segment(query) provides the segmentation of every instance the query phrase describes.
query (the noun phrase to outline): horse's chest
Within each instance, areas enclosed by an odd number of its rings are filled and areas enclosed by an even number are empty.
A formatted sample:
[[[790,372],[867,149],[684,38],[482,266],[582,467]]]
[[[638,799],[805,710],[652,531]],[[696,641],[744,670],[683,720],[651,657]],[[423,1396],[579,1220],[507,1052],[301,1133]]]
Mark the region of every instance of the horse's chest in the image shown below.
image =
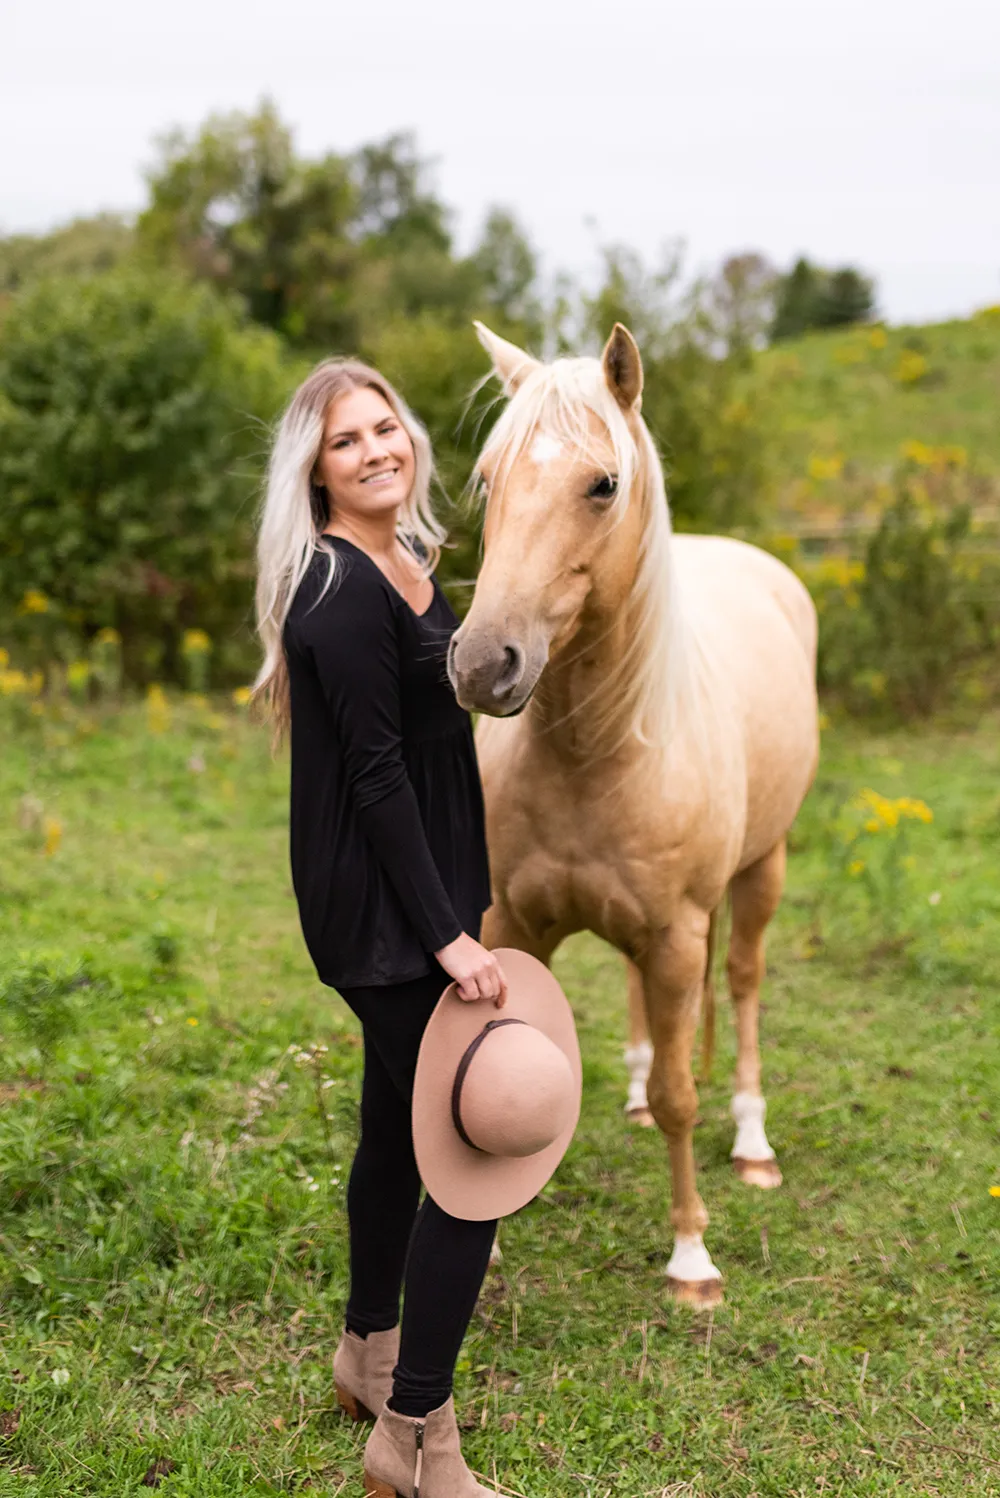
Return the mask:
[[[513,869],[506,890],[506,899],[522,926],[540,935],[552,931],[590,930],[624,951],[640,951],[651,919],[648,904],[618,861],[605,858],[582,857],[566,860],[536,848]]]

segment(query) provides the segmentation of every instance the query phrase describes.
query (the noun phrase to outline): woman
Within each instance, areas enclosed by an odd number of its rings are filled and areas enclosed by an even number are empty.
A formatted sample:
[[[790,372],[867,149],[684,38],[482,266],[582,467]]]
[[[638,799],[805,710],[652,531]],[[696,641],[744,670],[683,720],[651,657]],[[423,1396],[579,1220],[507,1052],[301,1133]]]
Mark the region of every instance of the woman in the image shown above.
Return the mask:
[[[451,1392],[455,1363],[489,1260],[496,1222],[466,1222],[447,1214],[427,1195],[418,1210],[420,1183],[412,1147],[410,1107],[418,1047],[428,1018],[451,979],[463,999],[504,1002],[507,984],[497,959],[478,942],[482,912],[491,903],[482,793],[469,715],[457,704],[447,677],[444,652],[458,621],[433,575],[444,534],[430,506],[431,451],[427,435],[388,382],[360,362],[329,360],[318,366],[293,396],[275,440],[258,539],[257,622],[266,655],[254,689],[274,727],[276,741],[291,730],[291,865],[304,939],[321,981],[337,989],[361,1022],[365,1042],[360,1138],[349,1181],[350,1294],[334,1371],[341,1403],[353,1417],[379,1416],[380,1450],[396,1450],[391,1471],[373,1473],[387,1496],[420,1488],[421,1498],[470,1498],[484,1493],[462,1460]],[[401,1329],[397,1324],[405,1266],[406,1289]]]

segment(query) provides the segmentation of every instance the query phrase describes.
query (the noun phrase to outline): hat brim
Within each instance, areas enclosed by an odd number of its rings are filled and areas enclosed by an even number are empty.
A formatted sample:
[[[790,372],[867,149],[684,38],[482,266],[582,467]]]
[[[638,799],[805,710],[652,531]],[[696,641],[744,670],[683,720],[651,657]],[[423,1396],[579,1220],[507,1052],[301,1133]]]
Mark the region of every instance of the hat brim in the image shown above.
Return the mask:
[[[544,963],[517,948],[498,948],[494,950],[507,980],[507,1003],[499,1011],[492,1000],[462,1001],[453,982],[445,989],[425,1028],[418,1056],[412,1104],[413,1139],[418,1171],[429,1194],[444,1211],[462,1220],[481,1221],[511,1214],[531,1200],[551,1177],[569,1146],[579,1118],[582,1092],[581,1056],[572,1011],[561,986]],[[452,1088],[458,1064],[470,1043],[491,1018],[523,1019],[546,1035],[563,1051],[571,1065],[575,1094],[571,1118],[555,1140],[540,1152],[526,1157],[500,1157],[467,1146],[455,1129],[451,1109]]]

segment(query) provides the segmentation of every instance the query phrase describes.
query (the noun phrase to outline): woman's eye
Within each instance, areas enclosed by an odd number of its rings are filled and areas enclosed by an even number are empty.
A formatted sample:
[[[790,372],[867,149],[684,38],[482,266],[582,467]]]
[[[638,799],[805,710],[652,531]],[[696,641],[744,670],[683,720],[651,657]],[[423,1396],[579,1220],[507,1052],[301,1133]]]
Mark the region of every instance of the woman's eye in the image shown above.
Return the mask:
[[[588,492],[588,497],[605,500],[613,498],[617,491],[618,483],[617,475],[605,475],[591,483]]]
[[[340,450],[345,448],[349,445],[351,439],[346,438],[344,439],[340,439],[334,442],[333,447],[334,450]]]

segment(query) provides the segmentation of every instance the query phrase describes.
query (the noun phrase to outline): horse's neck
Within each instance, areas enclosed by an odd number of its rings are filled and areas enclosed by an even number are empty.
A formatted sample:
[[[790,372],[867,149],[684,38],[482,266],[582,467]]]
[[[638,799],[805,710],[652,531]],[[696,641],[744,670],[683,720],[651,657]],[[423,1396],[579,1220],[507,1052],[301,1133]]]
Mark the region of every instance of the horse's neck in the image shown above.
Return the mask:
[[[589,608],[576,635],[547,664],[531,701],[532,725],[554,751],[573,761],[587,760],[607,754],[627,740],[631,726],[627,720],[627,696],[621,693],[624,675],[634,664],[637,622],[635,606],[629,600],[622,606],[607,609]]]

